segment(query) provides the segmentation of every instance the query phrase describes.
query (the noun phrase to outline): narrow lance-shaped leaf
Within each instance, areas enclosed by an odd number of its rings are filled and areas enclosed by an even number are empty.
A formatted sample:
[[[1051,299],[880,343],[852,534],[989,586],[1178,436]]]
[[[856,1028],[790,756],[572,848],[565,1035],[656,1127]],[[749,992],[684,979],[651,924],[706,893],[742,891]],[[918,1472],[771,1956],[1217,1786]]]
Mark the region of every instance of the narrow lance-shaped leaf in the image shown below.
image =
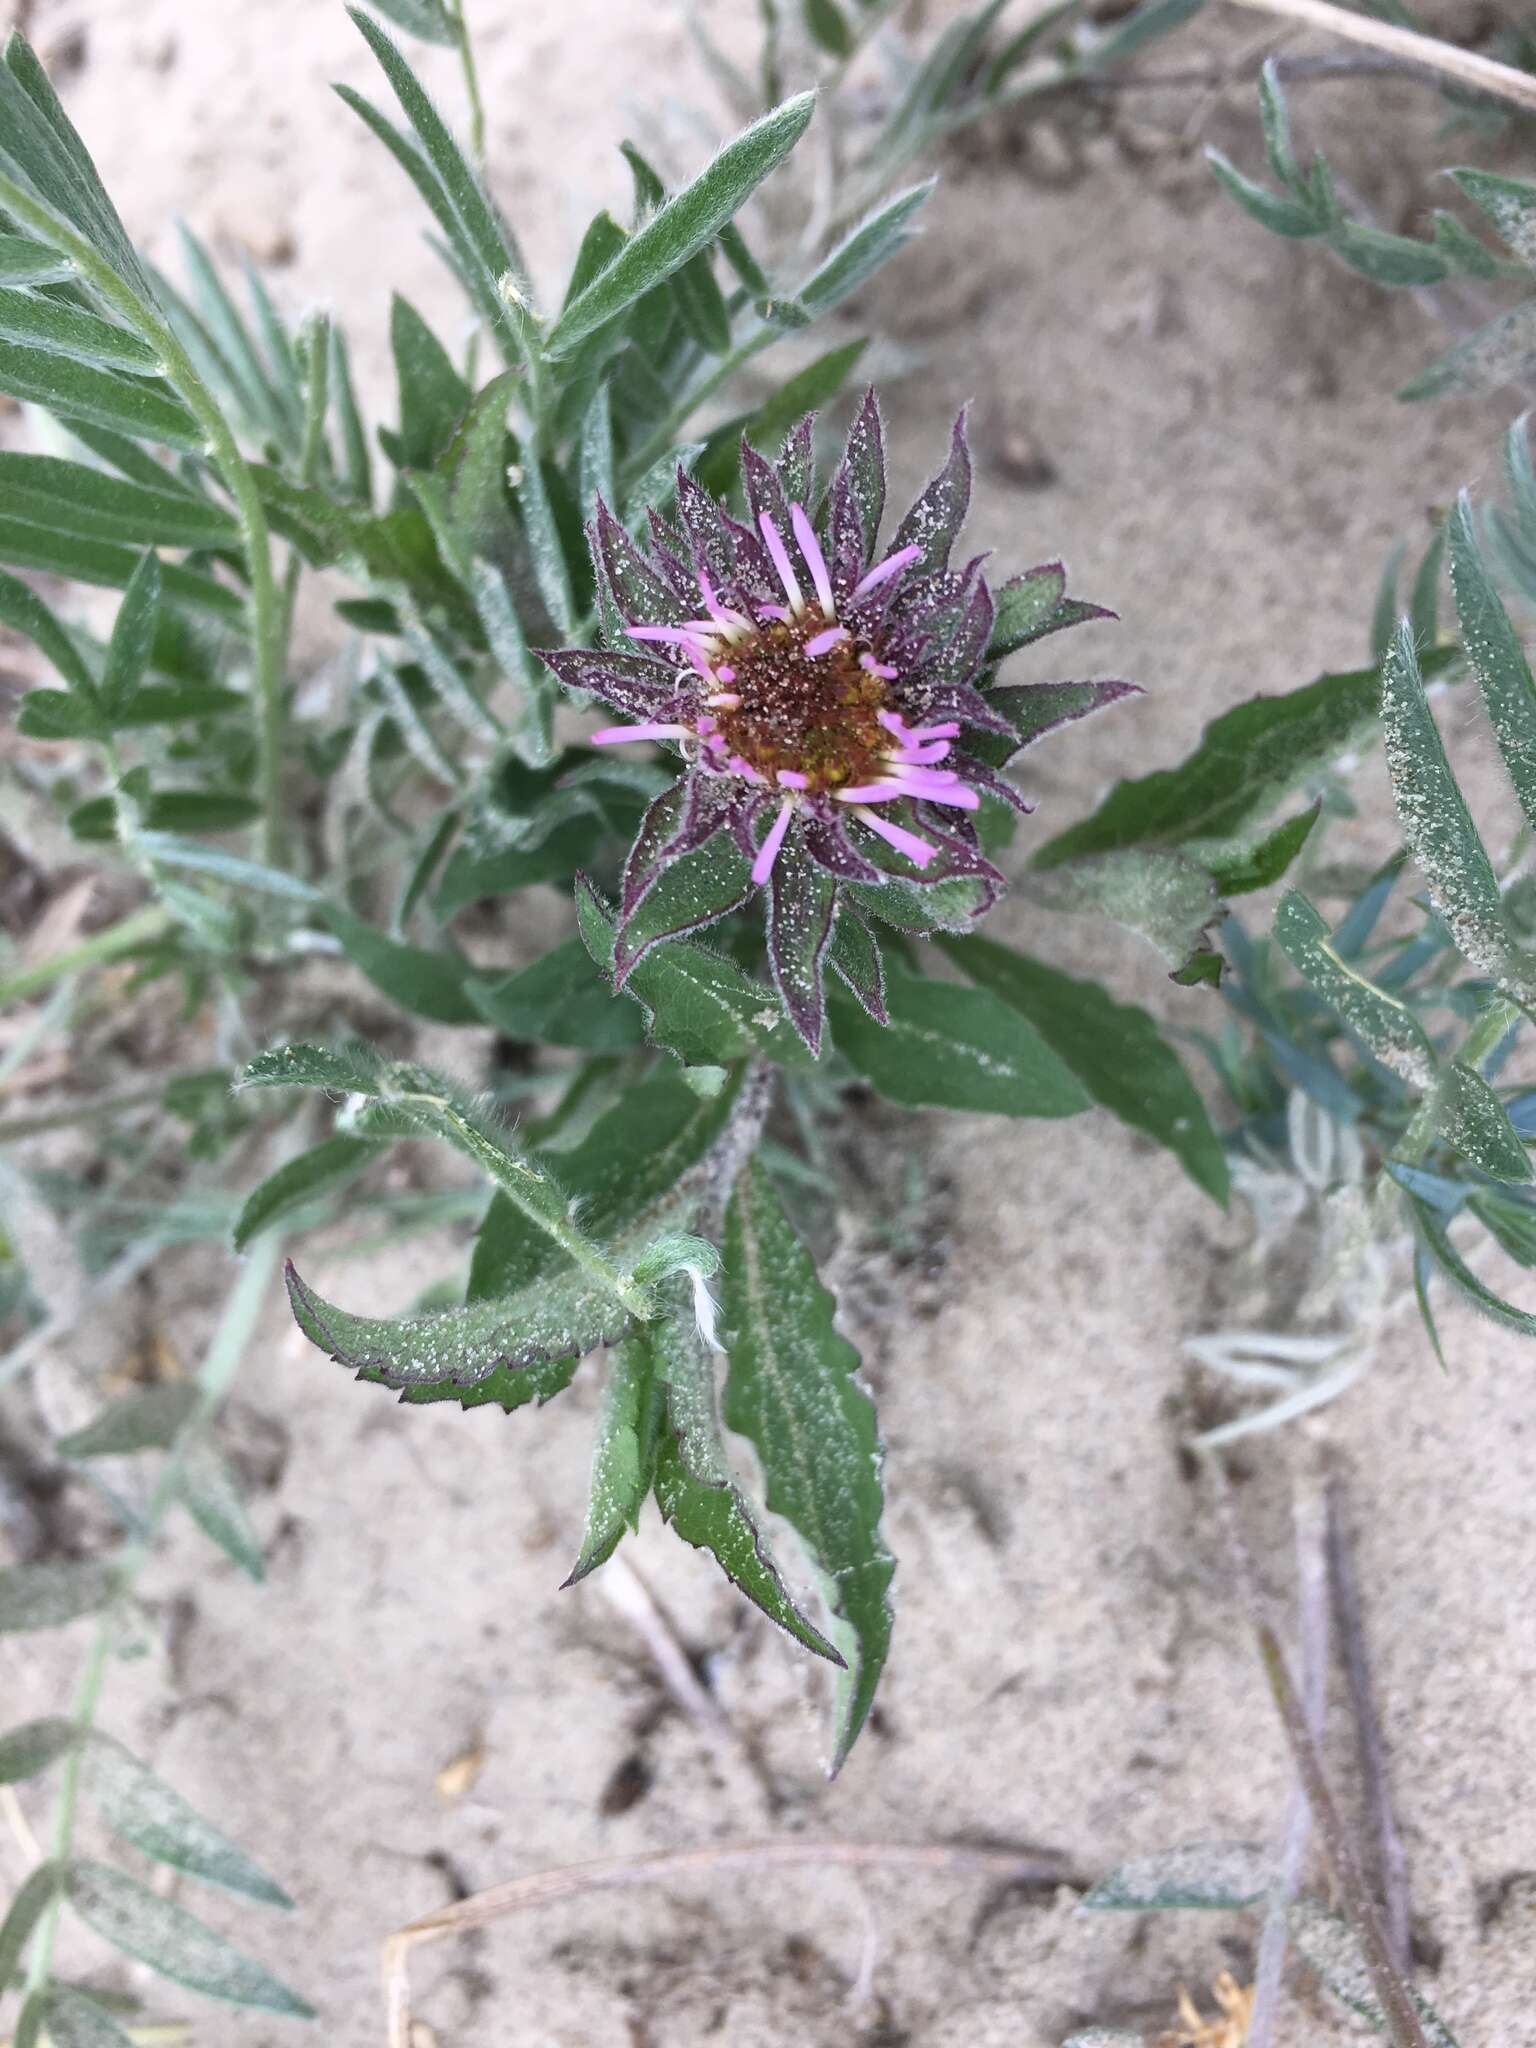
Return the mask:
[[[176,484],[171,474],[154,465],[161,482],[153,485],[112,476],[103,470],[49,456],[0,452],[0,491],[8,516],[60,531],[139,546],[225,547],[239,544],[239,526],[225,509]]]
[[[834,1305],[767,1177],[755,1163],[740,1177],[727,1214],[723,1306],[729,1361],[724,1410],[726,1423],[752,1442],[764,1475],[768,1508],[792,1524],[822,1577],[849,1668],[839,1679],[832,1768],[840,1768],[867,1717],[889,1646],[892,1621],[887,1592],[895,1565],[881,1538],[880,1450],[872,1401],[857,1381],[858,1353],[833,1327]]]
[[[708,1549],[741,1592],[805,1647],[841,1667],[844,1659],[795,1605],[742,1493],[735,1483],[720,1435],[712,1365],[689,1318],[663,1317],[653,1328],[658,1375],[666,1390],[668,1426],[658,1448],[654,1490],[664,1517],[690,1546]]]
[[[207,1440],[197,1440],[188,1446],[182,1458],[178,1478],[180,1498],[197,1526],[253,1582],[260,1583],[265,1575],[265,1561],[258,1537],[251,1525],[236,1479],[227,1459]]]
[[[626,1532],[633,1529],[654,1480],[660,1425],[665,1408],[665,1393],[656,1377],[654,1349],[649,1332],[637,1331],[609,1353],[608,1374],[594,1442],[588,1513],[579,1556],[565,1584],[574,1584],[607,1561]]]
[[[46,1863],[33,1870],[16,1892],[0,1926],[0,1984],[10,1985],[14,1979],[23,1954],[39,1921],[55,1899],[60,1885],[60,1870],[56,1864]]]
[[[189,1380],[152,1387],[121,1395],[88,1424],[58,1440],[55,1448],[62,1457],[73,1459],[126,1455],[149,1449],[167,1449],[198,1403],[196,1388]]]
[[[602,272],[564,310],[547,340],[551,356],[567,354],[578,342],[672,274],[712,240],[740,208],[753,190],[781,163],[804,132],[814,108],[814,94],[803,94],[770,111],[726,146],[697,177],[665,203],[627,242]]]
[[[129,716],[149,665],[160,615],[161,595],[161,568],[156,554],[147,551],[130,580],[119,607],[107,653],[101,686],[103,714],[111,721]]]
[[[83,1790],[117,1834],[150,1857],[194,1877],[265,1904],[287,1908],[293,1902],[236,1845],[200,1816],[184,1799],[116,1741],[96,1730],[85,1743],[82,1777]]]
[[[105,1865],[81,1860],[66,1867],[63,1892],[74,1910],[89,1927],[110,1944],[171,1979],[214,1999],[296,2017],[314,2016],[306,2002],[253,1959],[246,1956],[180,1906]]]
[[[1509,936],[1497,878],[1450,765],[1427,700],[1420,663],[1410,628],[1405,620],[1394,637],[1381,670],[1381,714],[1385,748],[1397,809],[1407,842],[1427,881],[1436,907],[1464,958],[1519,992],[1531,979]]]
[[[96,682],[86,662],[49,606],[20,579],[0,570],[0,622],[31,639],[86,706],[95,707],[98,697]]]
[[[95,1560],[52,1560],[14,1566],[0,1571],[0,1634],[51,1628],[99,1611],[111,1601],[119,1589],[118,1573],[110,1564]]]
[[[1423,1029],[1411,1011],[1354,970],[1334,951],[1326,922],[1306,897],[1292,889],[1282,901],[1274,922],[1275,939],[1298,972],[1382,1064],[1419,1089],[1427,1087],[1435,1074],[1435,1054]]]
[[[124,2031],[108,2011],[91,1996],[75,1987],[55,1985],[44,1995],[39,2008],[51,2048],[134,2048],[134,2036]],[[27,2048],[19,2029],[13,2048]]]
[[[1448,521],[1448,546],[1451,580],[1465,651],[1480,684],[1495,737],[1527,823],[1536,828],[1536,684],[1519,639],[1481,556],[1468,493],[1461,493]]]
[[[259,1184],[245,1201],[234,1229],[233,1243],[235,1251],[242,1252],[256,1235],[296,1209],[350,1181],[378,1156],[382,1148],[379,1144],[339,1133],[285,1163]]]
[[[1497,1094],[1481,1074],[1461,1061],[1453,1061],[1442,1071],[1434,1095],[1435,1128],[1439,1136],[1485,1172],[1502,1182],[1529,1182],[1534,1174],[1528,1154]]]
[[[1215,1842],[1188,1845],[1131,1859],[1092,1886],[1082,1899],[1083,1910],[1140,1912],[1170,1909],[1228,1910],[1252,1906],[1265,1898],[1275,1878],[1274,1853],[1247,1842]]]

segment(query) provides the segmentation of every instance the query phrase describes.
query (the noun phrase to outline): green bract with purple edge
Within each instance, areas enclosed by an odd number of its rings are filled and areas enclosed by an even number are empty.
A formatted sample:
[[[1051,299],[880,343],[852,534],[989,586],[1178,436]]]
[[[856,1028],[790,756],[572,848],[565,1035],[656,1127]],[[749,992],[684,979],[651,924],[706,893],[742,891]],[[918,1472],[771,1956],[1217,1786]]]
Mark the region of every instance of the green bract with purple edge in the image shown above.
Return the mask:
[[[621,986],[651,945],[722,918],[765,890],[768,964],[786,1013],[811,1052],[820,1052],[824,1023],[822,967],[838,912],[856,917],[848,886],[969,880],[972,921],[990,908],[1006,884],[982,847],[975,819],[987,794],[1026,814],[1033,806],[996,770],[1058,717],[1010,718],[980,687],[996,660],[994,600],[977,555],[956,570],[949,561],[969,505],[972,472],[963,411],[955,422],[947,461],[900,521],[885,552],[878,545],[886,489],[882,421],[873,389],[864,395],[830,486],[816,499],[810,414],[790,433],[775,464],[743,440],[740,473],[749,518],[738,519],[682,469],[677,474],[677,524],[650,510],[650,548],[642,550],[600,499],[588,534],[611,646],[540,653],[560,682],[599,697],[632,721],[593,733],[593,745],[656,741],[681,753],[682,775],[647,811],[625,867],[615,939],[614,986]],[[717,839],[737,882],[660,921],[638,916],[674,865]],[[853,990],[876,1021],[887,1021],[878,969]],[[1129,692],[1130,684],[1087,685],[1095,705]],[[1043,628],[1110,613],[1076,604]]]

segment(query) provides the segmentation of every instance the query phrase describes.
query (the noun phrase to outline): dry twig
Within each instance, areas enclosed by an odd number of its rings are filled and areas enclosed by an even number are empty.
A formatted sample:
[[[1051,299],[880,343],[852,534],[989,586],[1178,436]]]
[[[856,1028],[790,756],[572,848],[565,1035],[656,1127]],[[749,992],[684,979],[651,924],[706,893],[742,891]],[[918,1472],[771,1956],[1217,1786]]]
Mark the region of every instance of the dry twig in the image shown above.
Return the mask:
[[[1331,0],[1231,0],[1231,4],[1286,17],[1306,27],[1319,29],[1368,46],[1453,79],[1462,84],[1536,114],[1536,77],[1497,61],[1410,29],[1333,4]]]
[[[1351,1543],[1344,1513],[1342,1481],[1335,1475],[1327,1489],[1327,1542],[1333,1606],[1338,1619],[1366,1799],[1372,1822],[1375,1877],[1385,1919],[1388,1944],[1398,1969],[1406,1972],[1411,1960],[1409,1898],[1406,1856],[1392,1806],[1383,1735],[1376,1704]]]
[[[383,1966],[389,2048],[410,2048],[412,2024],[408,1967],[413,1949],[448,1936],[465,1933],[521,1911],[596,1892],[645,1887],[692,1876],[717,1876],[727,1871],[762,1871],[806,1868],[895,1869],[914,1873],[982,1876],[1000,1882],[1049,1884],[1071,1881],[1066,1864],[1054,1856],[951,1844],[935,1845],[793,1839],[726,1843],[685,1850],[649,1853],[549,1870],[510,1880],[428,1914],[392,1935],[384,1945]]]

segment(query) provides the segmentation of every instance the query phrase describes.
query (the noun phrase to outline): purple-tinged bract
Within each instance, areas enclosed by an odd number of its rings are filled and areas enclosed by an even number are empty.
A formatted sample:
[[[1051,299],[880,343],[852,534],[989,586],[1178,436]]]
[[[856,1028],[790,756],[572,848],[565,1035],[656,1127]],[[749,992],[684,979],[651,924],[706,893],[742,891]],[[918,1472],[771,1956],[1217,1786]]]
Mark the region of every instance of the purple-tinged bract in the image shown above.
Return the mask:
[[[859,406],[841,463],[818,506],[811,483],[811,418],[793,431],[774,465],[744,442],[740,464],[749,519],[737,519],[690,476],[678,472],[676,525],[651,512],[649,549],[641,550],[600,500],[589,536],[606,618],[621,622],[624,647],[544,652],[541,657],[563,683],[599,696],[630,721],[592,734],[595,746],[654,741],[680,752],[681,781],[652,804],[626,864],[614,963],[618,985],[655,940],[710,922],[743,901],[741,892],[701,889],[697,916],[672,914],[641,931],[636,918],[669,867],[726,833],[767,898],[767,952],[784,1010],[814,1052],[823,1030],[822,964],[847,885],[969,879],[975,916],[990,908],[1005,882],[981,849],[974,818],[987,792],[1026,812],[1031,806],[989,765],[1017,751],[1021,735],[980,690],[995,608],[977,556],[956,569],[949,558],[969,505],[971,466],[963,413],[955,423],[947,462],[880,547],[885,468],[881,416],[872,390]],[[883,1021],[879,985],[847,977],[862,1001]],[[987,734],[986,760],[968,748],[967,735]]]

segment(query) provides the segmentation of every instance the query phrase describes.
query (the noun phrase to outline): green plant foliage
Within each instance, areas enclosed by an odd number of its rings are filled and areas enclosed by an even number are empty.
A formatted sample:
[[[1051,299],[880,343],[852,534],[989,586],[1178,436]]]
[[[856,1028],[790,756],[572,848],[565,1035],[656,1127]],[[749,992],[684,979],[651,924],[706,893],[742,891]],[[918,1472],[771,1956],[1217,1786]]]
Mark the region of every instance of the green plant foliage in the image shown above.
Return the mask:
[[[753,1166],[737,1182],[726,1221],[723,1312],[729,1362],[724,1398],[726,1424],[751,1441],[765,1479],[767,1507],[792,1525],[822,1578],[848,1671],[840,1681],[832,1769],[840,1768],[867,1717],[889,1646],[892,1618],[887,1593],[894,1566],[880,1536],[880,1453],[872,1401],[857,1381],[858,1355],[833,1327],[834,1305],[761,1167]]]

